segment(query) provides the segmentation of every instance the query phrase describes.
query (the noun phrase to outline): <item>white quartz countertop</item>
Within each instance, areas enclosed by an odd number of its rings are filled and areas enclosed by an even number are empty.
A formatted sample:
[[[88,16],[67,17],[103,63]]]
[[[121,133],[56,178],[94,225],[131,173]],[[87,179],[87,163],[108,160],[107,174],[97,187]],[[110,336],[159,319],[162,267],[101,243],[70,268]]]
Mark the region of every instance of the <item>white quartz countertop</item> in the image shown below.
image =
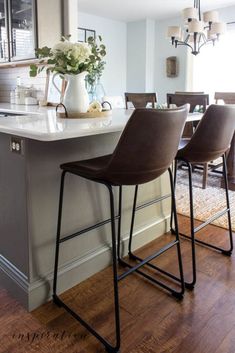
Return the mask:
[[[117,109],[113,110],[111,115],[108,117],[97,118],[67,119],[60,118],[56,116],[55,107],[48,107],[13,105],[6,103],[0,103],[0,112],[6,112],[24,114],[17,116],[0,117],[0,132],[15,135],[22,137],[44,141],[54,141],[63,139],[67,139],[106,133],[122,131],[131,114],[133,113],[133,110]]]
[[[54,141],[81,137],[122,131],[133,111],[134,110],[118,109],[114,109],[111,116],[102,118],[70,119],[63,119],[56,116],[55,107],[24,106],[22,105],[12,105],[8,103],[0,103],[0,112],[6,112],[24,114],[17,116],[0,117],[0,132],[41,141]],[[188,120],[200,120],[201,114],[189,116]]]

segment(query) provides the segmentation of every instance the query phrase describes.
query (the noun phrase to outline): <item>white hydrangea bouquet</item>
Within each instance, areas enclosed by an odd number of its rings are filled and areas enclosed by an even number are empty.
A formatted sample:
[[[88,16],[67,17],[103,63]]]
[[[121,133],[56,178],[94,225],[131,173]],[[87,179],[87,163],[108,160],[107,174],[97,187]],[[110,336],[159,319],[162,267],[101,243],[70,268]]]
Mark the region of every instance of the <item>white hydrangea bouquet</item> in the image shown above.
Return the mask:
[[[30,76],[34,77],[46,68],[52,72],[63,74],[71,74],[76,75],[80,73],[85,71],[92,74],[97,68],[102,63],[104,63],[103,59],[106,54],[106,47],[102,42],[102,38],[98,35],[99,43],[98,45],[94,39],[95,38],[89,37],[87,43],[82,43],[78,42],[74,43],[69,41],[69,37],[62,37],[61,41],[56,44],[53,48],[45,47],[36,49],[36,56],[40,59],[39,64],[41,65],[32,64],[30,67]]]
[[[98,74],[101,76],[105,63],[103,59],[106,54],[106,50],[105,46],[102,42],[102,38],[98,35],[98,41],[91,37],[89,38],[87,43],[78,43],[80,42],[73,43],[69,41],[69,37],[63,37],[61,41],[52,48],[46,47],[36,49],[36,56],[40,59],[39,64],[32,64],[30,67],[30,76],[34,77],[45,69],[53,73],[54,76],[59,75],[67,81],[67,85],[64,97],[63,102],[69,112],[87,112],[89,105],[89,99],[85,84],[85,77],[89,77],[93,78],[94,74]],[[56,89],[58,89],[53,80],[52,81]]]

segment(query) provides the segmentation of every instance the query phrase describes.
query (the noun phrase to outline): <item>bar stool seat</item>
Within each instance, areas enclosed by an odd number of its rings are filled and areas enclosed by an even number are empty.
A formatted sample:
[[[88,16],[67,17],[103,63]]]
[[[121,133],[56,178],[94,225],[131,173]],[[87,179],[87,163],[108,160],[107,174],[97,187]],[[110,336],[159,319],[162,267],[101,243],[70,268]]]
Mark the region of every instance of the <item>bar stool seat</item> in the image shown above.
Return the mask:
[[[110,183],[112,185],[133,185],[137,183],[133,183],[135,177],[136,179],[136,171],[131,171],[124,173],[117,170],[116,171],[110,170],[109,165],[113,157],[113,154],[99,157],[86,160],[71,162],[63,164],[59,167],[63,170],[70,173],[81,176],[88,179]],[[169,166],[163,165],[163,166],[145,171],[138,170],[138,184],[146,183],[156,178],[162,174]],[[154,174],[155,178],[152,178]]]
[[[91,159],[66,163],[61,165],[62,173],[60,191],[56,243],[53,288],[53,302],[66,310],[105,346],[106,351],[110,353],[120,353],[120,327],[118,282],[135,272],[157,285],[163,288],[178,299],[182,299],[184,292],[184,280],[175,201],[173,177],[171,166],[177,152],[180,139],[187,116],[187,106],[172,110],[136,109],[130,118],[113,153],[108,155]],[[111,222],[112,257],[116,340],[114,347],[81,317],[68,306],[57,294],[57,283],[60,245],[80,235]],[[168,243],[159,250],[143,259],[135,258],[136,264],[132,265],[122,258],[120,249],[121,239],[122,195],[122,185],[128,185],[137,186],[152,181],[162,175],[167,170],[169,174],[171,190],[172,209],[175,225],[175,240]],[[68,172],[104,185],[109,194],[110,210],[110,219],[102,221],[94,225],[78,231],[73,234],[61,237],[61,228],[64,184],[65,176]],[[177,256],[179,272],[178,277],[154,265],[150,262],[174,246],[177,248]],[[146,265],[165,275],[168,280],[174,280],[174,286],[169,286],[168,282],[164,282],[140,269]],[[114,186],[119,188],[118,216],[115,213]],[[134,217],[132,216],[129,244],[130,249],[131,245],[134,222]],[[117,263],[126,268],[125,272],[118,274]],[[118,229],[116,237],[116,220],[118,220]],[[158,202],[167,197],[158,197]],[[129,253],[129,257],[133,259],[133,254]],[[179,290],[175,288],[178,284]],[[134,203],[136,205],[136,195]]]
[[[82,176],[86,178],[96,179],[101,178],[104,173],[105,169],[109,163],[112,157],[112,154],[111,154],[91,159],[73,162],[66,163],[61,165],[60,168],[65,171],[73,174]]]

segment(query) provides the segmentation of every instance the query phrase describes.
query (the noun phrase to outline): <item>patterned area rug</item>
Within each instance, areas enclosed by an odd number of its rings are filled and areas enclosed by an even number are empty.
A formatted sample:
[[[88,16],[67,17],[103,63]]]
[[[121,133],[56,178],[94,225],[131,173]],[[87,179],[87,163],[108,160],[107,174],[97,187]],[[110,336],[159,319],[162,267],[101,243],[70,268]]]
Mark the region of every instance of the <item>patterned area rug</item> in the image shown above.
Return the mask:
[[[204,221],[211,217],[215,213],[224,208],[226,204],[225,199],[225,193],[224,189],[220,188],[221,176],[215,174],[209,174],[208,181],[208,185],[206,189],[202,189],[202,171],[197,171],[193,173],[193,182],[194,212],[194,216],[197,220]],[[177,209],[178,213],[189,217],[189,199],[187,170],[179,169],[178,174],[177,186],[176,191]],[[229,191],[231,211],[232,225],[233,232],[235,230],[235,191]],[[228,229],[227,214],[224,215],[213,222],[213,224],[223,228]]]

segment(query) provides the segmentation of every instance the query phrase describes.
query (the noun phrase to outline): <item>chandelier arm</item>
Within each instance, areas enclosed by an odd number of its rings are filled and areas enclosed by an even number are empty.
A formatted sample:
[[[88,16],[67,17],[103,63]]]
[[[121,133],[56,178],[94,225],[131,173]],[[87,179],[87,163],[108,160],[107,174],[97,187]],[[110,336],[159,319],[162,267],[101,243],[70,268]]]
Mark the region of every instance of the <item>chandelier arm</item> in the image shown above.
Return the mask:
[[[204,43],[206,43],[208,41],[204,33],[202,33],[201,36],[203,39]]]
[[[216,39],[208,39],[206,43],[204,44],[212,43],[214,46]]]
[[[188,43],[190,36],[189,34],[188,34],[185,39],[184,42],[187,43]]]
[[[202,44],[197,46],[199,47],[199,49],[204,45],[208,43],[209,41],[209,39],[208,41],[205,35],[206,34],[200,34],[199,40],[198,44],[199,42],[199,45],[202,37]]]
[[[192,51],[193,49],[193,47],[189,44],[183,41],[177,41],[177,46],[179,45],[183,46],[182,45],[188,46]]]
[[[203,42],[198,48],[198,53],[200,51],[201,47],[202,47],[210,41],[207,41],[208,42]],[[209,40],[211,41],[213,40]]]

